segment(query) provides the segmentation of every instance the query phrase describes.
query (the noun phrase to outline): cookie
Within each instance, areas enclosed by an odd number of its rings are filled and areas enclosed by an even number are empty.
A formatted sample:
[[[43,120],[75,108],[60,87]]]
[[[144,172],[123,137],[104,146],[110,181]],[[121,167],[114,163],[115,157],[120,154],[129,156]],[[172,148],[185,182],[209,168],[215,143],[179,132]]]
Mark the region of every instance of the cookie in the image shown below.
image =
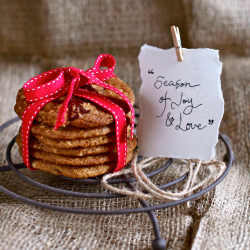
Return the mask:
[[[44,160],[48,162],[59,164],[77,166],[91,165],[95,165],[102,164],[107,162],[116,160],[117,158],[117,154],[113,152],[109,153],[94,155],[78,157],[66,156],[49,153],[46,152],[41,150],[30,149],[30,153],[34,158]]]
[[[82,98],[72,96],[68,106],[65,118],[66,122],[65,122],[64,126],[73,125],[77,127],[88,128],[92,128],[96,127],[105,126],[113,123],[114,119],[111,113],[106,110],[98,105],[92,102]],[[59,109],[64,101],[66,96],[63,96],[59,98],[46,104],[38,114],[35,119],[35,121],[45,123],[51,126],[55,125],[56,120]],[[129,109],[125,101],[119,95],[112,91],[96,85],[92,84],[81,87],[84,89],[85,87],[87,90],[95,92],[104,96],[119,105],[124,109],[127,114],[128,119],[130,115]],[[117,77],[112,77],[105,82],[108,84],[115,87],[126,95],[130,101],[133,106],[135,100],[134,95],[132,91],[129,86]],[[15,108],[14,109],[17,114],[21,118],[25,108],[30,104],[26,101],[23,89],[20,89],[17,95]]]
[[[43,136],[44,135],[33,134],[33,136],[45,144],[53,147],[60,148],[68,148],[85,147],[89,147],[111,143],[116,141],[116,134],[114,133],[110,133],[110,134],[102,136],[95,137],[82,139],[74,139],[70,140],[60,139],[54,139]],[[129,139],[130,133],[130,131],[127,131],[127,136]]]
[[[81,156],[97,154],[110,152],[116,148],[116,143],[109,143],[107,144],[90,147],[82,148],[83,147],[74,148],[70,148],[66,149],[62,148],[57,148],[49,146],[45,144],[37,139],[31,136],[30,141],[30,148],[41,150],[42,150],[49,153],[64,155],[71,156]],[[20,136],[16,137],[16,141],[19,147],[23,146],[22,145],[22,141]]]
[[[58,155],[54,154],[43,151],[42,150],[30,149],[30,153],[34,158],[44,160],[52,163],[61,164],[66,164],[75,166],[84,165],[93,165],[102,164],[107,162],[116,160],[117,158],[117,154],[116,152],[112,152],[101,154],[85,156],[77,157]],[[132,151],[133,151],[133,147],[128,150],[128,153]]]
[[[57,139],[75,139],[82,138],[80,139],[86,138],[102,136],[110,133],[114,133],[115,131],[115,124],[113,124],[106,126],[95,128],[86,129],[82,128],[78,128],[74,126],[61,127],[56,130],[55,131],[53,127],[43,123],[33,123],[31,127],[31,131],[33,134],[44,135],[45,137]]]
[[[30,152],[30,153],[34,158],[44,160],[48,162],[59,164],[64,164],[76,166],[83,165],[95,165],[102,164],[107,162],[116,160],[117,158],[117,154],[116,152],[112,152],[101,154],[77,157],[60,155],[56,154],[49,153],[42,150],[32,149],[31,147]],[[134,148],[137,145],[134,145],[134,147],[131,147],[128,148],[128,153],[133,151]],[[19,150],[22,151],[22,147],[19,146]]]
[[[34,145],[39,145],[39,140],[31,138],[30,141],[30,153],[34,158],[44,160],[48,162],[59,164],[76,165],[76,166],[83,165],[95,165],[102,164],[107,162],[116,160],[117,159],[117,155],[116,150],[115,152],[116,147],[113,148],[113,151],[106,153],[96,154],[84,156],[67,156],[59,154],[55,154],[39,149],[34,149]],[[130,139],[128,142],[127,149],[128,153],[132,151],[135,147],[137,143],[137,141],[135,137],[132,141]],[[19,130],[19,134],[16,140],[17,143],[19,147],[20,152],[21,154],[22,149],[21,130]],[[48,148],[46,144],[45,143],[44,148],[49,149],[53,151],[54,147],[50,147]],[[70,148],[70,153],[74,152],[75,148]],[[81,139],[89,141],[93,138],[89,138],[87,139]],[[67,151],[67,149],[58,149],[61,150]],[[79,141],[79,138],[75,140]],[[61,142],[61,139],[57,141]],[[79,148],[75,149],[79,151]]]
[[[45,144],[51,146],[51,147],[62,148],[68,148],[85,147],[89,147],[111,143],[116,141],[116,134],[114,133],[113,133],[103,136],[89,138],[83,139],[74,139],[70,140],[58,139],[53,139],[40,135],[34,134],[35,139],[36,138]]]
[[[70,149],[57,148],[49,146],[43,143],[37,139],[33,137],[30,138],[30,142],[29,144],[30,148],[44,151],[49,153],[68,156],[82,156],[100,154],[111,152],[116,152],[116,143],[110,143],[102,145],[84,148],[68,148]],[[137,144],[137,140],[135,136],[134,136],[133,140],[128,140],[127,143],[128,152],[130,152],[131,148],[135,148]],[[22,144],[21,133],[19,133],[16,139],[16,141],[19,147],[22,147]]]
[[[106,126],[95,128],[86,129],[73,126],[61,127],[56,130],[55,131],[53,127],[43,123],[33,123],[31,127],[31,132],[34,134],[42,135],[49,138],[60,139],[78,139],[78,138],[82,139],[87,138],[96,137],[104,135],[115,132],[115,124],[113,124]],[[130,132],[130,126],[128,126],[126,130]]]
[[[112,172],[115,168],[117,163],[113,162],[109,162],[104,164],[89,166],[79,166],[63,165],[59,164],[51,163],[45,161],[32,158],[31,161],[31,166],[35,169],[37,169],[45,171],[51,173],[55,175],[62,175],[67,177],[74,178],[82,179],[89,178],[105,174],[106,173]],[[132,152],[127,155],[127,159],[126,164],[130,163],[132,159],[133,154]]]

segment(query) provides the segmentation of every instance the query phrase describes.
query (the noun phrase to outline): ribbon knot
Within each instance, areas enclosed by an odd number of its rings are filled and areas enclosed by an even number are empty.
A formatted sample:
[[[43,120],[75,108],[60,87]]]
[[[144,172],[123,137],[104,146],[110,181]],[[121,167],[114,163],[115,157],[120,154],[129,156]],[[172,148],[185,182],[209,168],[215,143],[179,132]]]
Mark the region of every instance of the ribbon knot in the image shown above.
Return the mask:
[[[94,67],[85,71],[73,67],[63,68],[58,68],[41,74],[32,78],[24,84],[23,88],[26,100],[29,102],[29,106],[24,110],[22,117],[22,133],[23,159],[26,166],[32,170],[35,170],[30,166],[29,153],[29,138],[31,125],[40,110],[48,103],[66,94],[66,97],[58,112],[56,122],[54,128],[56,130],[66,122],[65,117],[69,101],[73,95],[87,99],[99,105],[109,111],[114,117],[116,128],[116,135],[117,153],[118,157],[117,164],[115,171],[122,169],[126,165],[127,147],[127,133],[126,114],[122,108],[105,97],[93,92],[80,88],[86,85],[95,84],[113,91],[122,97],[128,105],[132,115],[131,124],[131,139],[133,138],[134,116],[134,111],[131,103],[127,97],[120,91],[104,82],[115,75],[113,73],[115,66],[115,60],[113,56],[106,54],[101,54],[95,62]],[[99,69],[104,66],[108,68],[104,69]]]

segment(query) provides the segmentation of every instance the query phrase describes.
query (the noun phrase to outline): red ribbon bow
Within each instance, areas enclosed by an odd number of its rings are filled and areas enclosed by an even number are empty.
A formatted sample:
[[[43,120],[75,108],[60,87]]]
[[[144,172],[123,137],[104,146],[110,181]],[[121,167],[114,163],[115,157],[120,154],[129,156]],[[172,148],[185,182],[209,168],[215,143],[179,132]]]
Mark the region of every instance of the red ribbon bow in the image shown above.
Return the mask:
[[[113,73],[115,65],[115,60],[113,56],[106,54],[102,54],[97,59],[94,65],[94,67],[85,71],[75,68],[58,68],[41,74],[31,79],[24,84],[23,88],[26,99],[30,104],[23,113],[22,118],[22,150],[24,163],[29,169],[34,170],[30,165],[29,156],[29,137],[31,125],[39,111],[48,103],[62,96],[68,94],[64,102],[58,112],[54,129],[56,130],[65,123],[65,116],[69,102],[72,96],[73,95],[87,99],[99,105],[109,111],[113,116],[115,120],[116,130],[116,139],[118,159],[115,172],[121,169],[126,165],[127,149],[127,135],[126,116],[122,108],[105,97],[99,94],[87,90],[81,89],[82,86],[90,84],[95,84],[113,91],[121,96],[126,102],[130,108],[132,117],[131,122],[131,139],[133,138],[134,116],[133,106],[127,97],[117,89],[104,82],[106,80],[115,75]],[[103,66],[107,67],[109,69],[101,70],[99,69]]]

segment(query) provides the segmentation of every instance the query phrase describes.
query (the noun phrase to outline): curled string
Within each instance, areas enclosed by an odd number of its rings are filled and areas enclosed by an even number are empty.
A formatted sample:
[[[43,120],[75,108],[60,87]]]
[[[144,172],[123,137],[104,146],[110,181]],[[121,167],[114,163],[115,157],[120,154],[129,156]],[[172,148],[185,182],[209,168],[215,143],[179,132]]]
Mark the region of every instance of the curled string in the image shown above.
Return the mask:
[[[156,164],[167,160],[167,158],[155,158],[147,157],[137,163],[138,153],[134,151],[133,160],[132,158],[131,168],[126,168],[114,173],[104,175],[101,182],[103,187],[115,193],[128,196],[133,198],[142,199],[148,199],[164,201],[176,201],[181,199],[191,194],[200,188],[209,184],[210,180],[214,178],[218,178],[224,171],[226,167],[225,163],[221,161],[217,160],[213,160],[206,162],[199,160],[194,159],[190,160],[183,160],[183,162],[187,164],[189,169],[188,177],[184,186],[183,190],[179,192],[165,191],[160,189],[143,173],[142,169],[150,167]],[[120,189],[113,186],[108,183],[108,180],[125,174],[131,174],[132,172],[136,179],[142,188],[142,190],[146,190],[146,193],[139,190],[137,190],[134,192],[129,190],[125,188]],[[213,164],[216,168],[216,170],[204,179],[195,185],[196,178],[199,171],[202,167],[212,166]]]

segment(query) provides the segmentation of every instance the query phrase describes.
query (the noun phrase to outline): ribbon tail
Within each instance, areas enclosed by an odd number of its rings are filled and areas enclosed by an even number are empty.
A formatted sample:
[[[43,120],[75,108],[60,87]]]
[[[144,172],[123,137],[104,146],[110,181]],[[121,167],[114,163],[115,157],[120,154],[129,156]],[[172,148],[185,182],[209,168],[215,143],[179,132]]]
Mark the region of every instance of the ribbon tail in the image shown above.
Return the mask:
[[[60,108],[58,112],[56,122],[54,128],[54,130],[56,130],[66,122],[65,120],[65,116],[69,100],[65,100],[63,104]]]
[[[65,115],[67,110],[68,104],[73,94],[74,89],[76,82],[79,78],[77,76],[72,82],[69,87],[67,96],[65,100],[59,110],[57,116],[56,122],[54,128],[56,130],[66,122],[65,117]],[[64,90],[63,93],[65,92]]]
[[[27,107],[23,113],[22,118],[22,151],[24,164],[31,170],[35,170],[35,169],[31,167],[30,163],[29,154],[29,144],[30,132],[31,126],[38,113],[45,105],[46,104],[54,99],[55,99],[55,97],[53,98],[49,98],[32,104]]]
[[[74,92],[74,95],[87,99],[99,105],[109,111],[113,116],[115,120],[116,130],[116,135],[117,155],[118,159],[117,161],[117,165],[114,171],[115,172],[120,170],[126,165],[127,153],[127,128],[126,117],[125,113],[122,109],[122,108],[108,99],[98,94],[84,90],[78,90]]]

